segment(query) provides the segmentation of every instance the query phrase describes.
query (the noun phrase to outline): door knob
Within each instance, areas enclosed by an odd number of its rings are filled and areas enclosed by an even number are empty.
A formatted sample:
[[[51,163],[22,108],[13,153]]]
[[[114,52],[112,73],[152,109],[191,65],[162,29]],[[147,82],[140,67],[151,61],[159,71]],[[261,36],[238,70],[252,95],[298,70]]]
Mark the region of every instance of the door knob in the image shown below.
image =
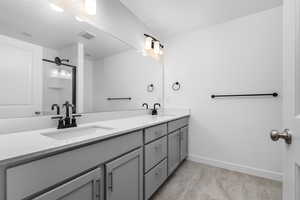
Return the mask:
[[[278,141],[280,139],[284,139],[287,144],[291,144],[292,142],[292,135],[290,133],[289,129],[285,129],[281,134],[280,132],[276,130],[272,130],[270,134],[271,139],[274,141]]]

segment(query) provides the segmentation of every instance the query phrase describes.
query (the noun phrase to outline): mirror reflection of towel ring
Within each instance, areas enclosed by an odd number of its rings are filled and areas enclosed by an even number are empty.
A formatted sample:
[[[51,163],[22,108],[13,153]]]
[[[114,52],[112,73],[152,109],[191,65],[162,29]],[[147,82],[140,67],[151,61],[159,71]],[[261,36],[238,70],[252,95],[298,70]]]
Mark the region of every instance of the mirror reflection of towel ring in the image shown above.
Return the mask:
[[[174,83],[173,82],[172,89],[175,91],[179,91],[181,87],[181,85],[178,81]]]
[[[153,92],[154,90],[154,84],[149,84],[147,87],[147,91],[149,92]]]

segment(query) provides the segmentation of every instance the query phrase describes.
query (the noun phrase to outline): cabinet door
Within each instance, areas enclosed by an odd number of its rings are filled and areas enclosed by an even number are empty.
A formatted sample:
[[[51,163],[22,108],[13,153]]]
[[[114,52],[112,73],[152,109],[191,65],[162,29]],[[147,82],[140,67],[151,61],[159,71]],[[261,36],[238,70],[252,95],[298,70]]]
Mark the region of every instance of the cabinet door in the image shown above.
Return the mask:
[[[176,168],[179,165],[180,161],[180,132],[179,130],[175,132],[174,132],[169,135],[168,136],[168,175],[170,175]]]
[[[180,160],[182,161],[187,158],[188,152],[188,127],[185,127],[181,129],[180,132],[181,137],[180,138]]]
[[[52,190],[33,199],[34,200],[102,200],[103,198],[103,192],[102,188],[103,184],[103,176],[100,168],[98,168],[94,170],[79,177],[60,186]]]
[[[143,200],[143,157],[142,148],[133,152],[127,154],[107,164],[106,165],[106,200]]]

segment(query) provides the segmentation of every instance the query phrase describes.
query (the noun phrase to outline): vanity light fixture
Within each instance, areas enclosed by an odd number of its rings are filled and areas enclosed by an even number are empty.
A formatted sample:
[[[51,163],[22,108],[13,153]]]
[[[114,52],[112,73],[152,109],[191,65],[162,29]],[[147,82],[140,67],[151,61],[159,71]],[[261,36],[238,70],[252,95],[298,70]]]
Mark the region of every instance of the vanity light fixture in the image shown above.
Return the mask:
[[[59,75],[58,69],[52,69],[51,72],[50,77],[57,78]]]
[[[57,5],[53,3],[50,3],[50,6],[54,11],[59,12],[64,12],[64,9]]]
[[[72,74],[69,72],[65,70],[56,69],[52,69],[50,75],[50,77],[54,78],[63,79],[72,79]]]
[[[160,43],[160,41],[155,38],[154,37],[147,34],[144,34],[145,38],[145,44],[144,49],[147,53],[156,57],[162,55],[163,55],[163,50],[164,46]]]
[[[155,54],[159,54],[160,52],[160,42],[159,41],[155,41],[154,44],[154,52]]]
[[[152,48],[152,44],[153,40],[151,37],[146,37],[145,40],[145,50],[150,50]]]

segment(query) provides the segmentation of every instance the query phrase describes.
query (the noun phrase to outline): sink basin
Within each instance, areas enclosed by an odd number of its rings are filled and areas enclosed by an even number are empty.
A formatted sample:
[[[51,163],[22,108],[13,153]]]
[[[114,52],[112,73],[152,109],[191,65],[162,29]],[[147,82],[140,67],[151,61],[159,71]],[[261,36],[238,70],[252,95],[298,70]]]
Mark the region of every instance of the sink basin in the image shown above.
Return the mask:
[[[42,135],[48,137],[58,140],[65,140],[88,135],[93,134],[102,135],[107,134],[110,130],[114,129],[110,127],[94,126],[90,126],[88,127],[80,127],[65,129],[49,132],[46,133],[42,133]]]

